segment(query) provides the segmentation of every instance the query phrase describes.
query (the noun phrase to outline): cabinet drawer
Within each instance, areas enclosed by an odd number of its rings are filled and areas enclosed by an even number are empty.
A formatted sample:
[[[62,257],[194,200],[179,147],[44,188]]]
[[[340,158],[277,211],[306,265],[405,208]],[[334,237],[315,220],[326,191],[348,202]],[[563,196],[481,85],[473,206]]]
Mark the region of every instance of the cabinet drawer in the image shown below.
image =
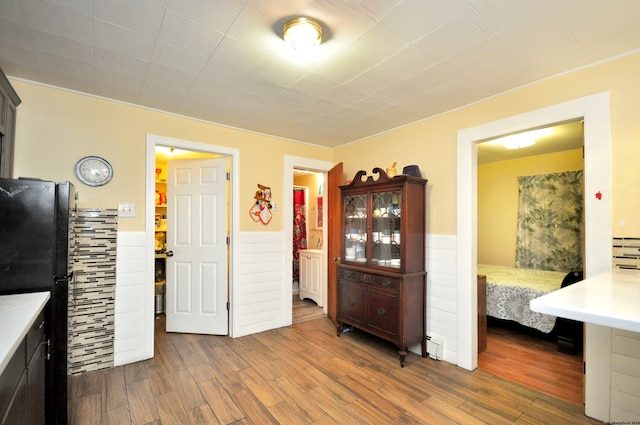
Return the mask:
[[[359,323],[363,323],[364,321],[365,288],[363,285],[355,284],[348,281],[340,281],[340,295],[339,312],[340,318],[352,320]]]
[[[398,291],[400,287],[400,279],[383,276],[375,275],[373,281],[375,287],[392,290]]]
[[[373,289],[368,289],[367,294],[368,310],[367,325],[380,331],[382,331],[392,336],[398,335],[399,327],[399,298],[398,294],[385,291],[380,291]]]
[[[369,284],[373,283],[375,276],[371,274],[352,270],[341,269],[340,274],[340,278],[356,282],[360,282],[362,283]]]

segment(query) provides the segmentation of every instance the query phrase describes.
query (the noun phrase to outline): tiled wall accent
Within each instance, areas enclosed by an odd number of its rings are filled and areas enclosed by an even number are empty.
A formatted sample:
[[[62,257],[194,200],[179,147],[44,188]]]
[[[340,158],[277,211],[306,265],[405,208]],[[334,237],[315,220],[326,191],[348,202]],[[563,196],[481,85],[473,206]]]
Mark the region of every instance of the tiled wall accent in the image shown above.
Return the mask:
[[[112,367],[114,360],[114,329],[117,229],[117,209],[78,209],[74,225],[75,235],[75,245],[73,250],[74,274],[73,282],[70,286],[69,301],[69,322],[68,373],[72,375]]]
[[[640,238],[628,237],[615,237],[613,240],[613,266],[618,268],[627,269],[640,269]]]

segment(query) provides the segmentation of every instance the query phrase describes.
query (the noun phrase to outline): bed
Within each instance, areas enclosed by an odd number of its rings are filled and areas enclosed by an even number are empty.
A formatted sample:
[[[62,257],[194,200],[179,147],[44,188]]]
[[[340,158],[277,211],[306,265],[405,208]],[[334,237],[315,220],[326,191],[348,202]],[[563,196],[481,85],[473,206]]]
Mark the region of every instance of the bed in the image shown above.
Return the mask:
[[[544,333],[552,332],[556,323],[556,317],[531,311],[529,307],[529,301],[553,291],[560,289],[563,281],[568,274],[564,272],[515,268],[501,266],[478,264],[478,275],[485,275],[487,279],[487,315],[495,318],[514,321],[520,324],[537,330]]]

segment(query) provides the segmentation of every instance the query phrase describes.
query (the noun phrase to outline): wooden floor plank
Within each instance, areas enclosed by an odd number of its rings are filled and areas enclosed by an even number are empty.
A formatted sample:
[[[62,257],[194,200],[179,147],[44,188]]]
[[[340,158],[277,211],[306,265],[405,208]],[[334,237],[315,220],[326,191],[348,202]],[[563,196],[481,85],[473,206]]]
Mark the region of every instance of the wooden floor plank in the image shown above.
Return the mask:
[[[126,383],[124,375],[124,368],[122,366],[114,368],[110,373],[102,373],[102,409],[106,411],[116,409],[120,407],[124,407],[128,405]]]
[[[238,407],[217,379],[203,382],[198,384],[205,399],[218,419],[222,423],[227,424],[245,417],[245,415]]]
[[[100,425],[102,410],[102,394],[99,393],[87,395],[73,399],[72,411],[70,421],[74,424],[96,425]]]
[[[127,392],[132,424],[137,425],[146,424],[155,420],[159,419],[158,411],[149,380],[142,380],[133,382],[127,386]]]

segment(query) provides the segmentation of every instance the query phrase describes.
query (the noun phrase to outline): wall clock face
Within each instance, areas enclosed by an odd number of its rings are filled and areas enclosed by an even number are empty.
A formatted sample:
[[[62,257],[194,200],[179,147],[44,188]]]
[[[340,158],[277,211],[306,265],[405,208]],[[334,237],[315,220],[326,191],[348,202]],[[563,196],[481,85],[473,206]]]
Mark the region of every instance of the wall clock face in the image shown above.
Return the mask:
[[[113,169],[110,163],[106,160],[100,157],[94,156],[87,156],[78,161],[75,167],[75,173],[78,179],[83,183],[90,186],[101,186],[106,184],[113,178]]]

